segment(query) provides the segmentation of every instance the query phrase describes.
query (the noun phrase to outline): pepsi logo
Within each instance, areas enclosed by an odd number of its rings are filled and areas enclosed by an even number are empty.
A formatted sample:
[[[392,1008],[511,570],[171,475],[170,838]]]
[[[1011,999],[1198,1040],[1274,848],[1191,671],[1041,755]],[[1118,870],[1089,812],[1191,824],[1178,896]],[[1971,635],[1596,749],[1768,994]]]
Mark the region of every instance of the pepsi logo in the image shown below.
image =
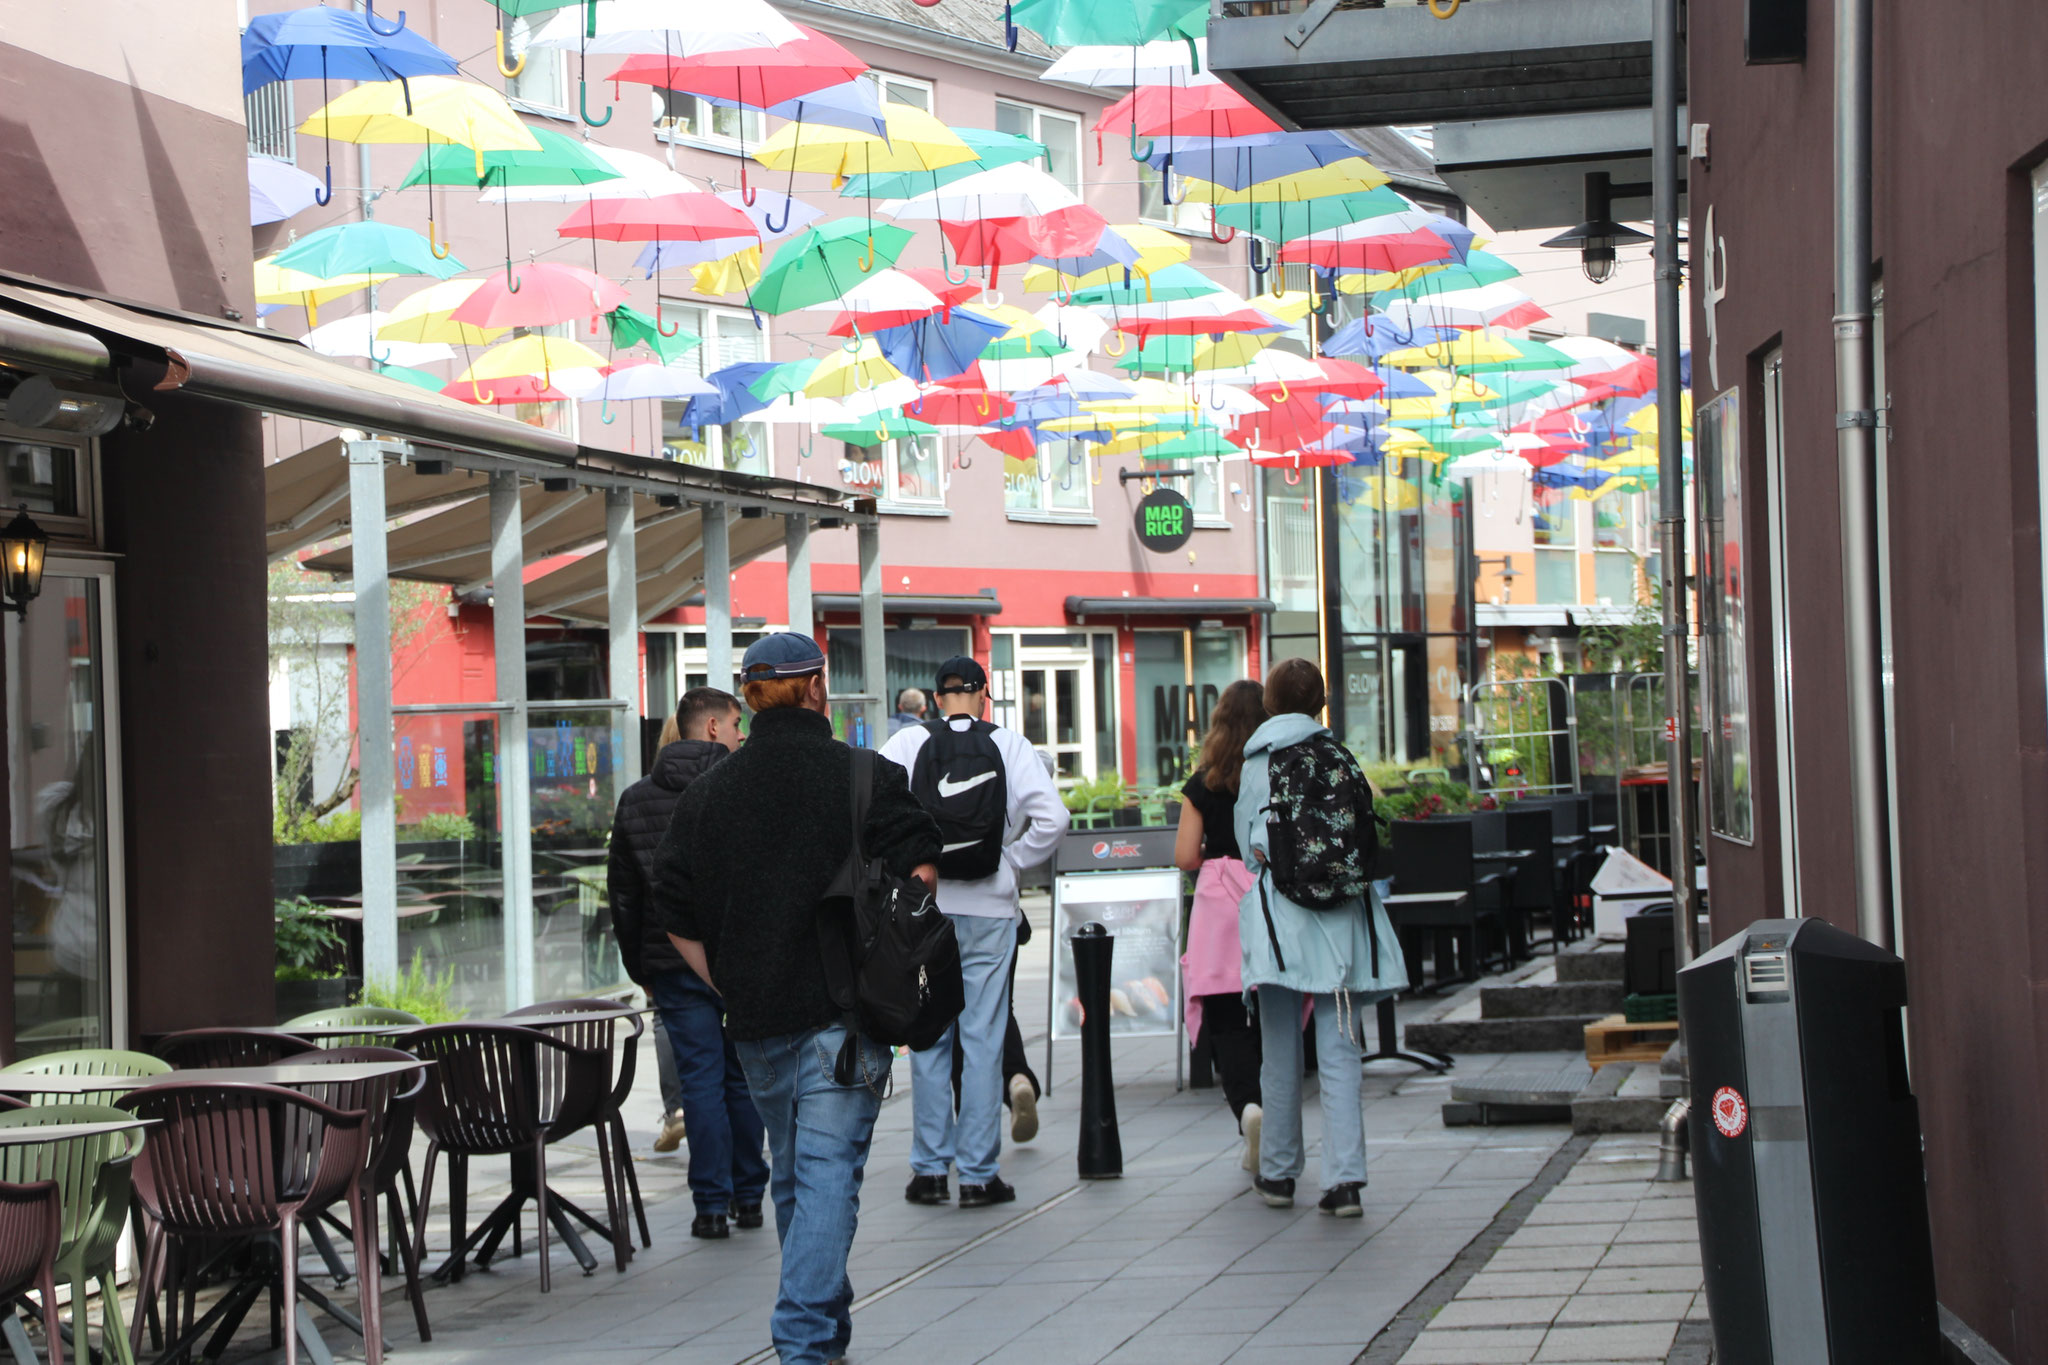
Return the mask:
[[[1110,857],[1111,845],[1107,842],[1098,842],[1092,846],[1092,856],[1099,860]]]
[[[1101,841],[1094,844],[1091,849],[1092,856],[1098,860],[1128,859],[1140,856],[1141,849],[1133,843]]]

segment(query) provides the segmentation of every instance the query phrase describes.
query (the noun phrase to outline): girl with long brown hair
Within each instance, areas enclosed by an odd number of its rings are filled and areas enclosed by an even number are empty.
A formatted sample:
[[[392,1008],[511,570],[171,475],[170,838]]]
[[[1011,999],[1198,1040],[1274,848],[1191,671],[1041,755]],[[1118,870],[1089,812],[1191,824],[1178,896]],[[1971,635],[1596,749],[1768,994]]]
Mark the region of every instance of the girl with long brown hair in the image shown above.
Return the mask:
[[[1196,1049],[1209,1051],[1227,1100],[1246,1139],[1245,1169],[1255,1170],[1262,1119],[1260,1076],[1262,1049],[1257,1015],[1245,1003],[1240,967],[1239,906],[1254,883],[1242,860],[1232,818],[1247,740],[1267,717],[1261,684],[1243,679],[1228,686],[1218,700],[1201,747],[1197,770],[1185,785],[1176,846],[1176,865],[1198,875],[1183,961],[1188,1031]]]

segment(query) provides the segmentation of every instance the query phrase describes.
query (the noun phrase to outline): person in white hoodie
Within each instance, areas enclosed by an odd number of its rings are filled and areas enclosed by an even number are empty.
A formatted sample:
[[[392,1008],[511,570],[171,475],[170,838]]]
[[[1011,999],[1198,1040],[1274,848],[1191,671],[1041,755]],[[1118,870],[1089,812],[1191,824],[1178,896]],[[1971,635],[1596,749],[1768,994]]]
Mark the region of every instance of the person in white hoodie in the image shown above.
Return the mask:
[[[965,1006],[955,1026],[930,1048],[914,1054],[912,1178],[905,1193],[911,1203],[934,1205],[948,1203],[948,1168],[959,1176],[958,1206],[966,1209],[1012,1202],[1016,1191],[1000,1178],[1003,1042],[1010,1015],[1010,981],[1017,936],[1019,873],[1048,859],[1070,824],[1056,785],[1037,752],[1021,734],[981,720],[986,704],[987,674],[976,660],[961,655],[940,665],[933,697],[941,717],[900,731],[879,751],[911,774],[912,789],[939,822],[944,843],[937,900],[955,928],[961,959]],[[954,1106],[952,1056],[956,1031],[962,1056],[957,1117]]]

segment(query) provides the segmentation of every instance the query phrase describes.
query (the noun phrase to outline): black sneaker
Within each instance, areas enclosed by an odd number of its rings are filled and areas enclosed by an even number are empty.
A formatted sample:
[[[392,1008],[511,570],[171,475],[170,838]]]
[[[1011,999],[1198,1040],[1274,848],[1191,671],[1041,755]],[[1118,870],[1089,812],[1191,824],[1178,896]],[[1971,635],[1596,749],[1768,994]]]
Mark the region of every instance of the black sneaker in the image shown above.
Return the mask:
[[[914,1174],[905,1189],[905,1200],[914,1204],[929,1206],[940,1206],[950,1202],[948,1178],[945,1174],[935,1175]]]
[[[691,1226],[691,1237],[709,1240],[726,1239],[730,1234],[728,1219],[724,1214],[700,1214],[695,1217]]]
[[[732,1219],[740,1230],[757,1230],[764,1226],[763,1206],[759,1201],[750,1203],[735,1203],[732,1207]]]
[[[985,1184],[964,1184],[960,1187],[958,1206],[963,1209],[989,1206],[1014,1202],[1016,1198],[1015,1188],[996,1177]]]
[[[1343,1182],[1324,1191],[1318,1203],[1318,1208],[1322,1213],[1341,1218],[1362,1218],[1361,1192],[1364,1182]]]
[[[1253,1181],[1254,1189],[1269,1206],[1283,1209],[1293,1207],[1296,1181],[1291,1177],[1271,1180],[1255,1175]]]

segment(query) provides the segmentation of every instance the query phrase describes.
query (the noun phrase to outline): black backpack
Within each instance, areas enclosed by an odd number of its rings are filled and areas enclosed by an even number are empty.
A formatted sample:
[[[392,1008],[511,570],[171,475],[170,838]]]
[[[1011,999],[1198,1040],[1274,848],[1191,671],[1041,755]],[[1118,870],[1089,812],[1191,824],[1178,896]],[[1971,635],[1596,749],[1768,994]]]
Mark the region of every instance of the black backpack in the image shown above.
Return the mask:
[[[927,738],[916,756],[910,779],[912,792],[940,827],[942,850],[937,866],[941,877],[950,880],[978,880],[992,875],[1000,867],[1007,825],[1007,779],[1003,755],[993,738],[994,725],[978,719],[961,731],[942,718],[924,723]]]
[[[1370,787],[1353,756],[1325,731],[1271,752],[1268,763],[1270,798],[1263,811],[1267,823],[1268,859],[1276,890],[1303,908],[1320,911],[1335,909],[1365,897],[1377,857],[1378,841]]]
[[[921,1050],[932,1046],[965,1008],[961,964],[953,927],[922,880],[896,875],[884,862],[867,858],[863,838],[879,757],[870,750],[853,749],[852,758],[852,842],[847,862],[827,892],[818,919],[827,986],[835,1005],[848,1017],[848,1037],[835,1064],[835,1079],[843,1086],[860,1081],[855,1033],[883,1046]]]

